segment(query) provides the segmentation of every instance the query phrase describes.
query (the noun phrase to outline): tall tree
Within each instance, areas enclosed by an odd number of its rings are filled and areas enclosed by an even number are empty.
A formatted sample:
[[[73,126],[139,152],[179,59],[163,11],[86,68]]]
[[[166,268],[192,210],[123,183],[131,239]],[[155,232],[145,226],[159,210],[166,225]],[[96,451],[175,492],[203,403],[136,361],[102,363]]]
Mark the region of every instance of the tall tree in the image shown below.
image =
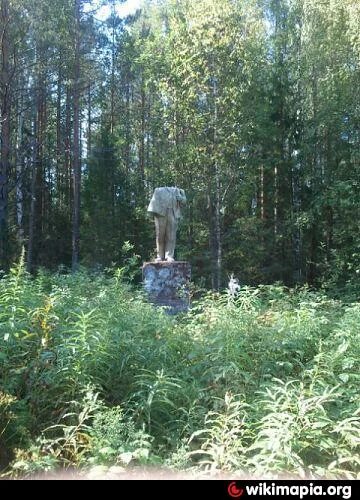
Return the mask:
[[[9,0],[1,0],[0,9],[0,32],[1,54],[0,93],[0,117],[1,135],[0,158],[0,267],[6,267],[8,262],[8,196],[10,145],[10,136],[11,86],[12,80],[10,59],[11,57],[11,51],[10,44],[11,36],[9,32],[10,28],[10,23]]]
[[[80,69],[81,67],[80,62],[81,12],[81,0],[75,0],[75,18],[74,41],[74,70],[73,93],[73,117],[74,122],[73,151],[73,205],[72,238],[72,267],[73,271],[77,271],[79,264],[80,242],[80,206],[81,184],[81,159],[80,136],[80,84]]]

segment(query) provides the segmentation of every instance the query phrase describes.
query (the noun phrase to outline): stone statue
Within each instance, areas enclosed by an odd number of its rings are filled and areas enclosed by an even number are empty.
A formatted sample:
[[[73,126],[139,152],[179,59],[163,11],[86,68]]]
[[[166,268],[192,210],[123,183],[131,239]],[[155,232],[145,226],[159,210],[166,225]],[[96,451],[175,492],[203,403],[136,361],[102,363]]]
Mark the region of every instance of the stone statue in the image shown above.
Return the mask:
[[[174,254],[176,242],[176,234],[179,220],[181,217],[181,209],[186,203],[186,198],[184,190],[174,187],[161,187],[155,189],[153,196],[151,200],[147,211],[154,216],[156,233],[157,256],[156,261],[159,262],[165,260],[169,262],[174,262]]]

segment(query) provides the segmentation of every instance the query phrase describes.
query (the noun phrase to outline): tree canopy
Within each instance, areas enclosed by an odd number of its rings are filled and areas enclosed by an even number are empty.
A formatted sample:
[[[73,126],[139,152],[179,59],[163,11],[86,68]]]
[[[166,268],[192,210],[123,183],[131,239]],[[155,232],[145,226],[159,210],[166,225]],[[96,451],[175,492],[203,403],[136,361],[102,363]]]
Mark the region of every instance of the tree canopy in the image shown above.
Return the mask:
[[[252,284],[272,282],[349,285],[358,281],[360,265],[359,213],[360,105],[360,6],[358,0],[197,0],[146,0],[134,15],[121,19],[117,13],[118,2],[108,0],[107,19],[97,18],[97,6],[83,0],[56,0],[52,1],[1,0],[0,19],[1,46],[0,109],[1,144],[0,183],[0,267],[6,270],[25,246],[28,270],[82,265],[103,267],[123,264],[124,246],[147,260],[154,250],[153,226],[146,215],[146,205],[155,186],[176,184],[187,192],[189,203],[179,236],[178,257],[191,261],[196,278],[215,288],[221,288],[231,272],[237,274],[242,282]]]

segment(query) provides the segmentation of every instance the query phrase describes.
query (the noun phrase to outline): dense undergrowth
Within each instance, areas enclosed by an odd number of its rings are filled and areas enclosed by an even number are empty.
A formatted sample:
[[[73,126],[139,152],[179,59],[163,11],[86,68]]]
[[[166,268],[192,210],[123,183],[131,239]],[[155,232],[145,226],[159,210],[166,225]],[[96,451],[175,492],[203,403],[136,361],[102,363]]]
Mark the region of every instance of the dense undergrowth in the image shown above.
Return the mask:
[[[106,467],[131,468],[140,464],[179,470],[237,472],[259,476],[288,474],[311,477],[356,477],[360,469],[358,449],[360,437],[359,410],[359,348],[360,303],[345,304],[309,290],[294,291],[278,286],[243,288],[235,300],[223,295],[210,294],[196,303],[189,314],[173,318],[147,304],[140,293],[123,282],[121,270],[112,277],[82,273],[75,275],[52,275],[42,272],[35,279],[28,277],[21,264],[0,281],[0,451],[3,477],[15,477],[64,468],[107,471]]]

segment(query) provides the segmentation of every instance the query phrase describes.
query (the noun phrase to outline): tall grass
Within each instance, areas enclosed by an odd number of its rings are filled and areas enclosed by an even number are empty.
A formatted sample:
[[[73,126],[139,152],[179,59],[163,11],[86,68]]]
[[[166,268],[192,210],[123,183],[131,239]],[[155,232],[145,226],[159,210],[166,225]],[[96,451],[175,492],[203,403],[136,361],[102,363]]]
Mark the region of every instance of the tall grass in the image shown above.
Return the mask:
[[[275,476],[287,473],[302,477],[356,477],[360,470],[358,450],[360,438],[359,409],[359,340],[360,304],[336,301],[305,289],[296,291],[277,286],[243,288],[235,299],[223,294],[209,294],[198,302],[188,314],[173,318],[147,304],[141,293],[123,282],[121,271],[112,277],[84,272],[73,275],[41,273],[34,279],[27,276],[22,260],[0,283],[0,462],[4,474],[15,476],[60,468],[129,467],[139,464],[155,464],[167,467],[215,472],[228,471]]]

